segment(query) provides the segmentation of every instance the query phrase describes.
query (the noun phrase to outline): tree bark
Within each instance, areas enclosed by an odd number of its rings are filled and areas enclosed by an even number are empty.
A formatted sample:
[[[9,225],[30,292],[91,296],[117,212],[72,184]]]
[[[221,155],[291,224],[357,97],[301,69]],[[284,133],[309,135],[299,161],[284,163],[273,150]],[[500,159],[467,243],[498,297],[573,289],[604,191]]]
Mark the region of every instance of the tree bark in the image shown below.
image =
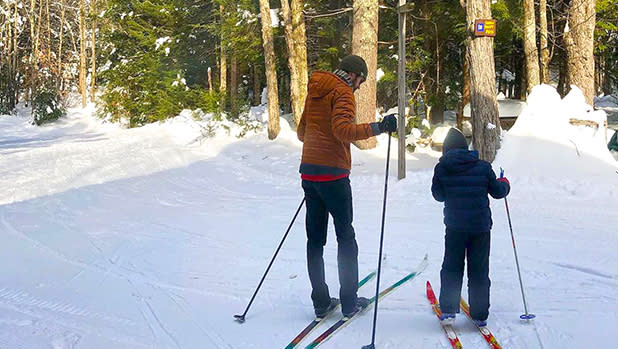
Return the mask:
[[[548,45],[548,34],[547,11],[547,0],[540,0],[539,7],[539,21],[540,29],[539,33],[540,45],[540,82],[544,84],[549,84],[550,80],[550,71],[549,69],[550,57]]]
[[[595,90],[594,82],[595,84],[594,73],[595,67],[593,49],[594,51],[594,32],[596,17],[596,0],[571,0],[569,12],[568,30],[565,29],[565,38],[568,61],[568,80],[570,85],[574,85],[582,90],[588,104],[593,105]]]
[[[304,9],[304,0],[291,0],[291,8],[294,43],[294,50],[297,60],[299,96],[301,104],[301,114],[307,94],[308,76],[307,48],[306,37],[305,19],[303,11]]]
[[[86,36],[85,9],[85,0],[80,0],[79,15],[80,37],[80,67],[79,88],[81,95],[81,100],[82,108],[86,107],[87,101],[87,97],[86,76],[87,72],[86,65]]]
[[[91,15],[92,19],[91,28],[92,31],[91,36],[91,86],[90,85],[91,91],[91,102],[95,103],[95,92],[97,72],[96,69],[96,0],[91,0]]]
[[[463,67],[462,66],[463,71],[463,75],[462,94],[461,102],[458,109],[457,118],[456,122],[459,129],[463,131],[464,110],[465,106],[470,102],[470,67],[469,60],[467,52],[464,52]]]
[[[226,41],[222,32],[220,40],[221,44],[220,45],[220,86],[219,90],[223,99],[223,108],[225,108],[225,99],[227,92],[227,58]],[[220,6],[220,12],[221,22],[220,24],[221,26],[224,20],[225,9],[223,3]]]
[[[261,72],[259,67],[257,64],[253,64],[253,97],[252,106],[256,106],[260,105],[261,101]]]
[[[524,26],[523,31],[524,35],[523,39],[524,43],[524,50],[526,65],[526,74],[527,78],[526,91],[526,95],[530,93],[533,87],[540,84],[539,63],[536,42],[536,26],[535,15],[534,0],[523,0],[524,12]]]
[[[477,37],[468,39],[468,57],[470,65],[471,93],[471,111],[473,131],[473,146],[479,153],[480,158],[492,162],[495,157],[499,144],[500,127],[495,85],[495,67],[492,37]],[[490,0],[467,0],[466,9],[469,33],[473,36],[475,19],[491,18]]]
[[[51,55],[52,51],[51,36],[51,26],[50,13],[50,9],[49,0],[46,0],[46,8],[47,30],[47,40],[46,44],[47,58],[47,63],[51,66],[52,61],[52,57]]]
[[[208,81],[209,89],[209,93],[212,93],[213,89],[212,80],[212,71],[211,67],[208,67],[207,71]]]
[[[232,113],[236,114],[238,110],[237,106],[238,98],[238,70],[237,57],[236,52],[232,51],[230,55],[230,83],[229,88],[230,106]]]
[[[277,76],[276,72],[273,36],[270,12],[270,6],[268,0],[259,0],[260,8],[262,31],[262,39],[264,52],[268,97],[268,109],[269,113],[268,134],[268,138],[272,140],[276,138],[280,131],[279,116],[279,104],[278,97]]]
[[[59,33],[58,55],[57,56],[58,81],[57,84],[59,90],[62,91],[63,87],[63,75],[62,52],[64,37],[64,27],[66,7],[65,6],[65,0],[60,0],[61,11],[61,15]]]
[[[352,46],[352,53],[361,57],[366,61],[368,69],[368,74],[366,82],[355,92],[356,105],[356,123],[363,123],[374,122],[376,119],[376,97],[377,81],[376,77],[377,65],[377,44],[378,22],[378,11],[379,5],[378,0],[354,0],[353,7],[353,23]],[[374,136],[366,140],[353,142],[359,149],[368,149],[373,148],[378,144]]]
[[[303,110],[307,86],[307,58],[305,30],[302,0],[292,0],[292,8],[290,8],[289,0],[281,0],[281,10],[284,21],[284,26],[285,38],[288,50],[288,63],[290,74],[291,105],[295,123],[298,124]]]

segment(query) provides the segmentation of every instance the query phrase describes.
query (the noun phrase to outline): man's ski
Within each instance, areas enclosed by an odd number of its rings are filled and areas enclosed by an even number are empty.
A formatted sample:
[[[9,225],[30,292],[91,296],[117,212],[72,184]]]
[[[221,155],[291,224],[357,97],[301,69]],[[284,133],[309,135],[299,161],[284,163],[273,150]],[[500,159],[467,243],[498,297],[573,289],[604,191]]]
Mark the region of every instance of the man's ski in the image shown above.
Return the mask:
[[[375,302],[376,298],[374,295],[369,301],[369,305],[349,318],[344,317],[335,323],[325,331],[306,347],[304,349],[311,349],[316,347],[323,343],[332,337],[334,334],[342,329],[372,306]],[[415,270],[396,282],[386,289],[379,293],[378,297],[380,300],[387,295],[391,293],[405,283],[413,279],[420,274],[426,269],[428,262],[428,258],[426,254],[423,260]]]
[[[284,348],[289,349],[294,348],[305,338],[316,328],[340,308],[340,304],[339,304],[321,318],[317,317],[312,321]],[[376,276],[377,272],[375,269],[359,282],[358,287],[359,289],[368,282]]]
[[[477,326],[481,334],[490,346],[491,348],[496,349],[500,349],[502,348],[495,338],[491,332],[487,327],[488,326],[479,327]],[[468,317],[468,318],[472,320],[472,318],[470,315],[469,309],[469,305],[467,304],[463,298],[461,298],[460,303],[461,307],[465,313]]]
[[[456,333],[451,325],[441,325],[452,347],[456,349],[462,349],[463,347]],[[434,312],[439,319],[442,313],[439,306],[437,299],[429,281],[427,281],[426,286],[426,291],[427,297],[431,305]]]

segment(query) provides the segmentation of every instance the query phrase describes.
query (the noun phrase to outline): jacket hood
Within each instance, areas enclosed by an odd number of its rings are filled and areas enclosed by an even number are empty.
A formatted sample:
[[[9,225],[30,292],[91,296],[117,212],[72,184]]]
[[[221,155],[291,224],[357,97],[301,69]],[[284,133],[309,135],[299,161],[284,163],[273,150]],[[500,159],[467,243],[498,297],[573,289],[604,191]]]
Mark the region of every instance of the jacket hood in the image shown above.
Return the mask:
[[[311,76],[309,80],[308,85],[309,96],[312,98],[319,98],[323,97],[328,94],[334,89],[341,86],[349,87],[346,83],[334,74],[329,72],[319,71],[315,71]]]
[[[440,158],[439,161],[449,173],[457,173],[466,171],[475,166],[479,159],[478,150],[470,151],[466,149],[452,149]]]

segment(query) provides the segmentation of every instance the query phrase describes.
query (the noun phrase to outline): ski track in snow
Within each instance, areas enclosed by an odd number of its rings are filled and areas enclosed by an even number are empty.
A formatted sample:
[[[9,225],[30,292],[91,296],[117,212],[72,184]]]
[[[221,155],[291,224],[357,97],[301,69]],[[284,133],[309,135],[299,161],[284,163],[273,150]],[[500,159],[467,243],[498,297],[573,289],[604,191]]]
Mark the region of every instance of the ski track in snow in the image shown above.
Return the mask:
[[[103,129],[73,118],[58,129],[26,128],[0,116],[0,122],[22,136],[0,136],[0,168],[6,163],[2,185],[14,188],[0,197],[0,257],[7,265],[0,269],[0,348],[268,348],[284,346],[313,317],[305,262],[304,209],[300,214],[242,326],[232,321],[232,315],[243,311],[302,197],[297,171],[301,145],[285,137],[270,143],[262,133],[223,145],[215,158],[206,150],[214,140],[205,140],[200,147],[186,146],[165,131]],[[582,205],[569,183],[538,192],[540,185],[525,186],[512,179],[514,190],[509,198],[528,305],[538,319],[524,324],[518,318],[523,311],[503,202],[492,201],[493,219],[491,269],[492,287],[491,330],[505,348],[552,348],[583,347],[591,329],[599,329],[598,344],[610,339],[611,328],[618,320],[616,237],[618,218],[590,206],[611,207],[612,195],[595,203],[586,194]],[[426,251],[431,262],[424,275],[380,302],[377,342],[379,348],[445,348],[449,346],[424,296],[424,279],[438,285],[444,232],[441,205],[434,202],[428,190],[435,156],[414,153],[406,180],[390,182],[382,282],[383,287],[409,271]],[[375,269],[381,208],[384,159],[379,150],[363,153],[353,149],[354,167],[351,179],[355,204],[355,227],[359,243],[359,273]],[[326,348],[357,347],[369,343],[372,316],[363,316],[321,347]],[[336,243],[331,223],[325,254],[327,278],[333,296],[337,294]],[[486,347],[476,328],[463,316],[458,316],[455,327],[465,347]],[[130,162],[123,153],[129,146],[140,150]],[[359,293],[371,297],[375,288],[373,282]],[[557,207],[551,195],[567,195]],[[595,237],[582,239],[582,232]],[[44,176],[54,177],[47,184]],[[319,327],[315,336],[328,326]]]

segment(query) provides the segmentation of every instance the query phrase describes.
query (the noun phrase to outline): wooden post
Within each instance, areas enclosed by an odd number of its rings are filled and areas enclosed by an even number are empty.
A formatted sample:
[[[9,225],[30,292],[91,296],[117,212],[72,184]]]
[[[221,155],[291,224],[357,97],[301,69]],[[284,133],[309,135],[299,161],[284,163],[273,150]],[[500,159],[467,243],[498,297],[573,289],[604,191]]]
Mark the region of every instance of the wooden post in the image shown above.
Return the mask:
[[[398,13],[399,14],[398,21],[399,26],[398,39],[398,179],[402,179],[406,177],[406,160],[405,121],[405,107],[407,103],[406,98],[406,66],[405,68],[406,56],[405,42],[406,34],[406,10],[405,8],[406,0],[399,0]]]

